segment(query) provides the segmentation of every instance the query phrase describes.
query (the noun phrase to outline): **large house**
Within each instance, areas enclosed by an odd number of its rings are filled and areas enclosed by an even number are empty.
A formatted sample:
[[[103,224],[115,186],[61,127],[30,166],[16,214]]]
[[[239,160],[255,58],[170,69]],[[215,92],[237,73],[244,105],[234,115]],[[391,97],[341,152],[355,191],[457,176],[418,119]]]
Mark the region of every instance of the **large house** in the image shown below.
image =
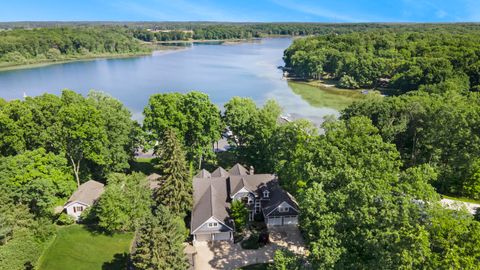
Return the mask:
[[[220,167],[211,173],[205,170],[196,175],[193,180],[193,187],[194,203],[191,220],[191,233],[196,241],[233,240],[234,224],[229,215],[230,203],[234,200],[241,200],[245,202],[249,210],[249,219],[252,221],[255,215],[262,215],[267,226],[277,226],[296,225],[298,222],[298,206],[294,198],[280,187],[277,177],[271,174],[254,174],[253,169],[249,171],[239,164],[237,164],[228,171]]]
[[[72,195],[64,206],[64,210],[65,210],[67,214],[73,217],[77,220],[80,216],[84,210],[93,205],[98,199],[104,191],[104,186],[102,183],[92,180],[86,182],[79,186],[79,187]]]

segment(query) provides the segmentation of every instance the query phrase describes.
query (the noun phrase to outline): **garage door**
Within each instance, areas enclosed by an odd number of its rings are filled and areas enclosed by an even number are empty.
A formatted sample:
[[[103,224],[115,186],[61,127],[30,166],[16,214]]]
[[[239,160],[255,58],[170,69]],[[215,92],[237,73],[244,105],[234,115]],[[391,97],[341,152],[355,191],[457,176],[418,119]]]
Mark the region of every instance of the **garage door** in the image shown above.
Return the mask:
[[[267,224],[271,226],[278,226],[282,225],[282,217],[271,217],[267,219],[269,220],[268,221]]]
[[[295,215],[294,217],[284,217],[283,224],[286,225],[294,225],[298,224],[298,219]]]
[[[196,234],[195,237],[196,241],[210,241],[211,239],[211,234]]]
[[[230,240],[230,232],[225,232],[221,233],[218,233],[214,234],[214,240]]]

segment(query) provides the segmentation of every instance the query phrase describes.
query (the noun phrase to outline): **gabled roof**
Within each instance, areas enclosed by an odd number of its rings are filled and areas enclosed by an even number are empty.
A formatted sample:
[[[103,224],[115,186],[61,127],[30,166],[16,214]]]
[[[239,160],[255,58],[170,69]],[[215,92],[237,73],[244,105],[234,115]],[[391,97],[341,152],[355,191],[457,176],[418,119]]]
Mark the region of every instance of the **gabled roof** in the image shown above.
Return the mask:
[[[265,185],[270,182],[276,178],[274,175],[268,174],[257,174],[255,175],[232,176],[230,176],[230,196],[233,196],[243,188],[253,193],[255,193]]]
[[[243,166],[238,163],[237,163],[228,171],[229,175],[248,175],[248,173],[247,169],[243,167]]]
[[[221,167],[218,167],[215,171],[211,173],[211,177],[228,177],[229,175],[229,174],[226,170]]]
[[[80,202],[87,205],[93,205],[93,204],[101,195],[104,191],[104,186],[102,183],[92,180],[86,182],[79,186],[79,187],[72,195],[69,199],[66,204],[67,205],[72,202]]]
[[[210,178],[211,176],[210,172],[206,171],[208,170],[203,169],[194,177],[197,178]]]
[[[213,217],[228,226],[232,228],[227,210],[229,206],[227,202],[226,178],[220,178],[196,178],[193,180],[194,198],[194,206],[191,219],[191,231],[193,232],[197,229],[210,218]]]
[[[290,210],[288,214],[298,214],[299,209],[298,204],[291,194],[281,188],[277,180],[268,183],[267,187],[269,191],[269,196],[268,200],[262,201],[262,210],[266,216],[270,215],[278,206],[284,202],[288,203],[294,210]]]

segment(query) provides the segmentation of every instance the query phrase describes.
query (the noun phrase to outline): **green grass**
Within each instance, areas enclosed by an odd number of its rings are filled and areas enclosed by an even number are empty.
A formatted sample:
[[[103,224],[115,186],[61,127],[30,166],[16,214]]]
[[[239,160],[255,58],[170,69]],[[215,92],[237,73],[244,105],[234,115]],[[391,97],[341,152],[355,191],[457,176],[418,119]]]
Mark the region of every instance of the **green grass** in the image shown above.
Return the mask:
[[[91,232],[81,225],[72,225],[70,226],[61,228],[58,230],[56,238],[50,246],[42,255],[39,261],[39,270],[67,270],[125,269],[126,259],[133,237],[133,233],[117,234],[112,236]]]
[[[258,264],[255,264],[242,267],[237,270],[266,270],[270,264],[268,263],[262,263]]]
[[[155,172],[155,170],[153,162],[153,158],[138,158],[134,161],[132,162],[131,167],[131,171],[140,172],[144,173],[145,175],[149,175]]]
[[[471,203],[480,204],[480,201],[478,200],[473,199],[464,197],[455,197],[441,194],[441,197],[444,198],[453,200],[458,201]]]
[[[319,85],[312,85],[307,83],[301,82],[289,82],[288,84],[294,93],[301,96],[305,100],[312,106],[317,107],[323,107],[332,108],[337,110],[341,110],[347,107],[355,101],[360,99],[365,96],[357,91],[353,90],[345,90],[339,89],[332,87],[327,87]]]

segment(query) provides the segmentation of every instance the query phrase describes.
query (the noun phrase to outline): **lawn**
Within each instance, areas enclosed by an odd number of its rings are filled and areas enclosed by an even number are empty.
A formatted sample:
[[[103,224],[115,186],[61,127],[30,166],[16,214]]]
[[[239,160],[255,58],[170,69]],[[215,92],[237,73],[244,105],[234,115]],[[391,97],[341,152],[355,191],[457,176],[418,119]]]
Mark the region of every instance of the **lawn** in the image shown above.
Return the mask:
[[[289,82],[288,84],[294,93],[301,96],[305,100],[312,106],[317,107],[323,107],[332,108],[337,110],[341,110],[352,104],[355,100],[359,100],[365,96],[357,91],[353,90],[343,90],[332,87],[322,87],[321,85],[315,86],[306,83],[300,82]]]
[[[58,230],[56,238],[39,260],[38,269],[43,270],[63,270],[67,269],[71,270],[120,269],[125,269],[126,259],[133,236],[133,233],[119,234],[111,236],[91,232],[84,227],[79,225],[73,225],[61,228]]]

